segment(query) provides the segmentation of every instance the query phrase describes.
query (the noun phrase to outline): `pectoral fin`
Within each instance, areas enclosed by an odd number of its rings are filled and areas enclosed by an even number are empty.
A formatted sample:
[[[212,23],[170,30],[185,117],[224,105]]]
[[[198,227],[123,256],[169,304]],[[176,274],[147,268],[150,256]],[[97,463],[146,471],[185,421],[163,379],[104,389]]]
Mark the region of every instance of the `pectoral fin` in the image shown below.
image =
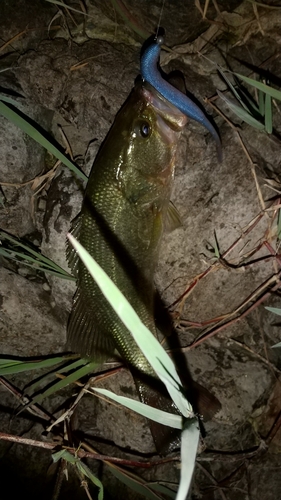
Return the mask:
[[[171,232],[176,229],[182,226],[183,226],[180,214],[175,206],[171,200],[168,207],[167,214],[165,222],[165,229],[169,232]]]

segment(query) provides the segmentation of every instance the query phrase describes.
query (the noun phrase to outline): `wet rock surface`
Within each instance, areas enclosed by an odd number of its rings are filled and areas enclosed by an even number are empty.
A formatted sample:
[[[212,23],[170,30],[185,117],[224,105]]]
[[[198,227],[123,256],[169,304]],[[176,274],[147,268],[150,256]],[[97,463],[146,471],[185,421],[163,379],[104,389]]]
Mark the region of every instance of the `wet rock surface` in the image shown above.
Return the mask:
[[[280,191],[280,113],[273,111],[274,135],[268,135],[238,120],[222,100],[216,98],[212,101],[233,122],[233,127],[208,104],[208,109],[219,127],[223,146],[223,162],[219,165],[213,140],[197,123],[189,123],[180,142],[172,199],[182,217],[182,227],[164,236],[155,282],[163,300],[172,313],[179,342],[183,348],[192,377],[216,395],[223,406],[218,414],[205,425],[206,435],[196,470],[192,498],[207,500],[228,499],[275,499],[280,497],[280,434],[278,425],[280,410],[280,357],[271,347],[280,340],[279,321],[264,306],[280,307],[278,292],[280,262],[276,257],[276,222],[273,211],[265,212]],[[60,131],[65,134],[77,164],[88,174],[95,156],[119,109],[128,95],[139,72],[139,56],[142,40],[114,11],[111,2],[86,2],[91,19],[73,12],[75,24],[65,11],[45,2],[22,1],[18,2],[1,2],[0,20],[3,48],[0,53],[0,87],[6,96],[12,92],[18,108],[58,141],[64,149],[67,145]],[[179,68],[185,76],[187,89],[201,101],[227,89],[217,72],[216,63],[250,77],[253,69],[268,70],[271,81],[280,88],[280,67],[277,56],[280,51],[280,10],[258,8],[257,13],[249,2],[219,1],[220,14],[210,5],[205,21],[194,5],[166,0],[161,23],[167,30],[167,46],[177,46],[178,53],[162,52],[161,65],[166,73]],[[80,210],[84,186],[66,167],[60,167],[39,193],[35,194],[34,180],[52,168],[56,162],[37,143],[0,115],[0,229],[31,242],[47,256],[66,270],[65,242],[72,220]],[[0,353],[6,356],[34,357],[65,352],[67,322],[75,289],[73,282],[41,274],[1,257],[0,278]],[[155,451],[146,420],[86,393],[71,417],[75,446],[85,440],[101,453],[134,460],[149,459]],[[13,476],[15,493],[26,491],[30,498],[51,498],[58,468],[51,461],[51,451],[0,440],[1,479],[9,485]],[[26,411],[17,415],[19,402],[0,378],[0,431],[44,442],[55,441],[62,445],[62,426],[47,434],[45,421]],[[106,464],[89,459],[87,464],[104,482],[107,499],[142,498],[118,482]],[[158,22],[162,2],[134,2],[126,6],[142,27],[152,31]],[[42,406],[56,418],[71,405],[81,388],[72,385],[42,402]],[[98,384],[122,395],[136,397],[132,376],[123,369]],[[136,472],[149,481],[178,481],[179,471],[175,461],[145,470],[137,468]],[[69,482],[64,481],[60,498],[69,498],[69,491],[78,499],[87,497],[73,466],[69,466]],[[8,382],[21,391],[40,374],[29,372],[7,377]],[[274,179],[275,191],[265,186],[266,179]],[[213,335],[195,343],[207,330]],[[23,35],[4,45],[23,30]],[[213,253],[217,242],[220,255]]]

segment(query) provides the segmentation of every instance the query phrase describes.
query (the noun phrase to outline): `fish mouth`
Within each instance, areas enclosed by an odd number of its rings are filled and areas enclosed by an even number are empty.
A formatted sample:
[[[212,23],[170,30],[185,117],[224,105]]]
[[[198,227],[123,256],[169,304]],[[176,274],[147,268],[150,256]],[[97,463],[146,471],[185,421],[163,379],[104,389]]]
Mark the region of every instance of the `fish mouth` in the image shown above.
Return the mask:
[[[182,113],[179,109],[167,100],[152,86],[146,82],[144,82],[141,88],[141,92],[144,98],[148,105],[152,106],[158,116],[159,122],[160,127],[169,128],[166,132],[169,138],[173,140],[174,136],[174,132],[181,132],[185,126],[188,121],[188,119],[186,115]]]

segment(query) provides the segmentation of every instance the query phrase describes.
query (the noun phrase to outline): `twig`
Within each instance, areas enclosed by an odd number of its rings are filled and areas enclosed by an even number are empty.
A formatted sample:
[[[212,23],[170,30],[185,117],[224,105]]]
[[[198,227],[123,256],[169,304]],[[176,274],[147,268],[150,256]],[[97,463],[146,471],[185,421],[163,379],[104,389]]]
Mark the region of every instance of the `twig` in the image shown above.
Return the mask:
[[[57,470],[56,479],[54,489],[53,491],[51,500],[58,500],[60,495],[62,484],[65,477],[65,474],[67,466],[67,462],[63,459],[59,461],[59,462]]]
[[[27,396],[25,395],[9,381],[5,379],[2,375],[0,378],[0,382],[9,392],[13,394],[16,398],[24,407],[21,411],[27,411],[39,418],[45,420],[49,421],[55,418],[43,408],[37,404],[30,404],[32,400]]]
[[[180,456],[157,460],[149,462],[144,462],[125,459],[118,458],[105,455],[94,452],[90,452],[65,446],[59,448],[65,449],[75,456],[81,458],[90,458],[102,461],[106,461],[112,463],[116,463],[122,465],[146,468],[148,468],[165,463],[173,461],[180,461]],[[24,444],[30,446],[37,447],[49,450],[53,450],[58,448],[58,443],[54,442],[44,442],[27,438],[22,437],[0,432],[0,440],[3,440],[20,444]],[[80,444],[85,448],[91,448],[85,443]]]
[[[204,271],[191,280],[190,284],[186,290],[169,306],[169,310],[170,309],[180,302],[185,301],[191,290],[197,285],[199,281],[206,277],[207,275],[216,270],[222,265],[221,262],[216,262],[210,266]],[[238,245],[256,226],[264,216],[264,212],[259,213],[250,223],[247,228],[242,233],[226,251],[221,255],[221,260],[225,260],[226,258]],[[183,304],[180,304],[181,309]]]
[[[197,457],[197,462],[206,462],[221,461],[236,462],[241,460],[250,459],[262,453],[266,452],[268,447],[265,441],[261,440],[259,445],[251,449],[247,450],[237,451],[231,452],[227,452],[220,450],[205,450],[203,454]]]
[[[268,298],[269,298],[271,294],[279,289],[281,285],[280,279],[281,271],[278,274],[273,276],[262,285],[254,292],[234,311],[230,314],[231,316],[241,309],[247,303],[253,300],[253,297],[262,289],[267,288],[271,281],[277,281],[276,285],[270,289],[270,291],[265,293],[253,304],[249,307],[241,314],[237,317],[219,326],[217,326],[206,332],[202,334],[199,339],[195,341],[189,346],[180,348],[183,352],[188,351],[204,342],[231,325],[232,325],[246,316],[251,312],[258,306]]]
[[[213,475],[208,472],[206,468],[201,465],[200,462],[197,462],[197,465],[202,471],[211,481],[215,486],[216,488],[219,492],[221,496],[222,500],[227,500],[225,495],[223,491],[219,485],[217,480],[213,477]]]

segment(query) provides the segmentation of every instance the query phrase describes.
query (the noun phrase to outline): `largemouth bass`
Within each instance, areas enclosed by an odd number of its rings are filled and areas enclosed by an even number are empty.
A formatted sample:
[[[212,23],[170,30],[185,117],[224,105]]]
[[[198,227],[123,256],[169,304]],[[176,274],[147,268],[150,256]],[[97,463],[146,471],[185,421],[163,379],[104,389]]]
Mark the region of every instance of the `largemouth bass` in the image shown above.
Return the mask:
[[[86,189],[83,205],[72,231],[74,235],[102,267],[126,297],[141,319],[153,334],[157,334],[154,319],[154,291],[153,278],[158,259],[160,244],[166,217],[170,207],[169,203],[175,167],[177,146],[182,131],[188,120],[187,116],[165,98],[147,82],[138,82],[118,114],[95,160]],[[93,279],[72,248],[68,247],[68,260],[77,279],[77,289],[69,322],[68,335],[68,345],[70,349],[89,359],[104,361],[117,349],[132,371],[141,401],[161,409],[174,412],[178,411],[162,389],[162,384],[156,380],[156,375],[129,332],[107,302]],[[173,429],[150,422],[152,433],[158,452],[166,453],[175,447]]]
[[[145,325],[156,335],[154,319],[154,293],[153,278],[158,259],[160,243],[166,216],[168,210],[175,165],[177,144],[187,118],[148,84],[139,83],[135,87],[117,117],[96,158],[87,185],[82,209],[73,229],[73,233],[81,243],[103,268],[129,301]],[[155,378],[155,373],[128,331],[107,302],[87,270],[78,258],[74,250],[69,248],[68,253],[68,260],[77,279],[78,286],[69,322],[68,335],[68,346],[83,357],[103,361],[113,354],[115,347],[133,371],[135,376],[141,380],[143,375]],[[138,387],[142,401],[148,401],[147,392],[139,382]]]

